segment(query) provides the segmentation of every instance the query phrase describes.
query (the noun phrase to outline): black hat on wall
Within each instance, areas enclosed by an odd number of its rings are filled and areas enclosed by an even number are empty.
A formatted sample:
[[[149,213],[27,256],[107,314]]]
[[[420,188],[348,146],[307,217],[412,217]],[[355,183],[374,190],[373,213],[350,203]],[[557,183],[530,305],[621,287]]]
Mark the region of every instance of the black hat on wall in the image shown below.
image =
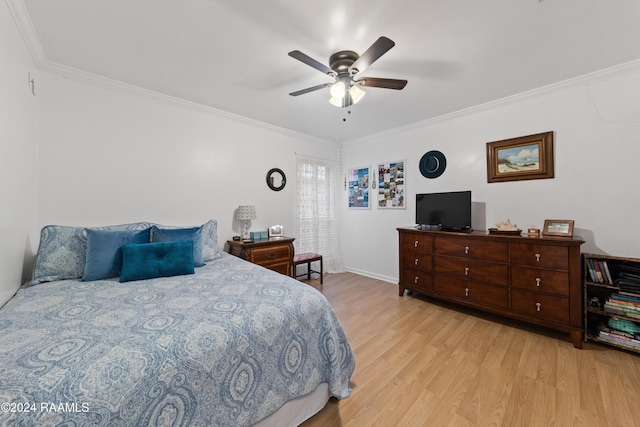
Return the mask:
[[[424,177],[432,179],[441,176],[444,172],[446,168],[446,158],[442,152],[436,150],[432,150],[424,154],[420,160],[419,164],[419,168],[421,173]]]

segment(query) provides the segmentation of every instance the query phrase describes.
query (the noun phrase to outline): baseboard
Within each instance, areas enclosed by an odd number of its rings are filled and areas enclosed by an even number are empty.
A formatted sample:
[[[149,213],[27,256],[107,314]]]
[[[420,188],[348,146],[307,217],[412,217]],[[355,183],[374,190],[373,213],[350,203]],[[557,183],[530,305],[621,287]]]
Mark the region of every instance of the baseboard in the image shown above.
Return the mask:
[[[392,277],[380,275],[367,271],[346,267],[345,268],[346,271],[349,272],[368,277],[391,283],[397,286],[399,278],[395,277]]]

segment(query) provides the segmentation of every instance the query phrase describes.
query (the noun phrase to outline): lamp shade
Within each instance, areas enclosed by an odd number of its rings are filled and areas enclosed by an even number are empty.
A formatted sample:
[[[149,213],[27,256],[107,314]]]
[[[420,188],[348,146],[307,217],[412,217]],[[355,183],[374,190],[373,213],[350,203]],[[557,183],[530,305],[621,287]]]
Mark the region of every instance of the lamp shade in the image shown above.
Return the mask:
[[[255,206],[251,205],[247,205],[243,206],[239,206],[236,213],[236,218],[239,220],[251,220],[256,219],[256,211]]]

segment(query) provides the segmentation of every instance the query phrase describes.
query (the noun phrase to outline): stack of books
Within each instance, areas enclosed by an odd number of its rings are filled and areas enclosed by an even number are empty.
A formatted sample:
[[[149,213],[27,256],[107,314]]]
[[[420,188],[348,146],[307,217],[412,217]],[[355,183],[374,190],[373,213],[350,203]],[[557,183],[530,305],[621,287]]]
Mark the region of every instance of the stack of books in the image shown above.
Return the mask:
[[[640,326],[631,320],[627,320],[622,318],[613,317],[608,320],[607,325],[601,324],[598,337],[602,340],[612,343],[629,346],[640,351]],[[640,314],[640,298],[635,298],[627,299],[626,297],[613,294],[605,305],[605,310],[610,311],[606,306],[616,306],[616,310],[622,310],[624,316],[633,317]],[[629,316],[629,310],[635,310],[637,307],[638,311],[633,313],[635,316]]]
[[[640,337],[638,333],[634,334],[630,334],[626,332],[610,328],[602,328],[599,333],[599,339],[612,343],[616,344],[629,346],[640,350]]]
[[[601,283],[614,286],[614,280],[606,260],[599,260],[591,258],[586,259],[587,264],[587,268],[592,282],[597,283]]]
[[[635,295],[631,293],[623,291],[618,292],[620,293],[610,295],[608,299],[604,304],[604,311],[614,314],[625,316],[640,320],[640,295]]]
[[[618,286],[621,291],[640,297],[640,267],[638,264],[626,263],[620,263],[617,267],[617,272],[614,284]]]

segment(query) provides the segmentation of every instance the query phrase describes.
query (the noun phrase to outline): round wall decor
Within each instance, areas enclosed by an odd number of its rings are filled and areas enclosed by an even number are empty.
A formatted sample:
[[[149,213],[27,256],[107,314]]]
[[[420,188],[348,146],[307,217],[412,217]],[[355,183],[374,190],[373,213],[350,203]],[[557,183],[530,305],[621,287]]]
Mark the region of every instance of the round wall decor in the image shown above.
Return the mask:
[[[281,169],[277,168],[273,168],[268,171],[266,176],[266,180],[268,187],[274,191],[280,191],[285,187],[286,183],[286,177],[284,173]]]
[[[432,179],[441,176],[444,172],[446,168],[446,159],[445,155],[441,151],[433,150],[428,152],[423,155],[419,162],[419,168],[421,173],[424,177]]]

